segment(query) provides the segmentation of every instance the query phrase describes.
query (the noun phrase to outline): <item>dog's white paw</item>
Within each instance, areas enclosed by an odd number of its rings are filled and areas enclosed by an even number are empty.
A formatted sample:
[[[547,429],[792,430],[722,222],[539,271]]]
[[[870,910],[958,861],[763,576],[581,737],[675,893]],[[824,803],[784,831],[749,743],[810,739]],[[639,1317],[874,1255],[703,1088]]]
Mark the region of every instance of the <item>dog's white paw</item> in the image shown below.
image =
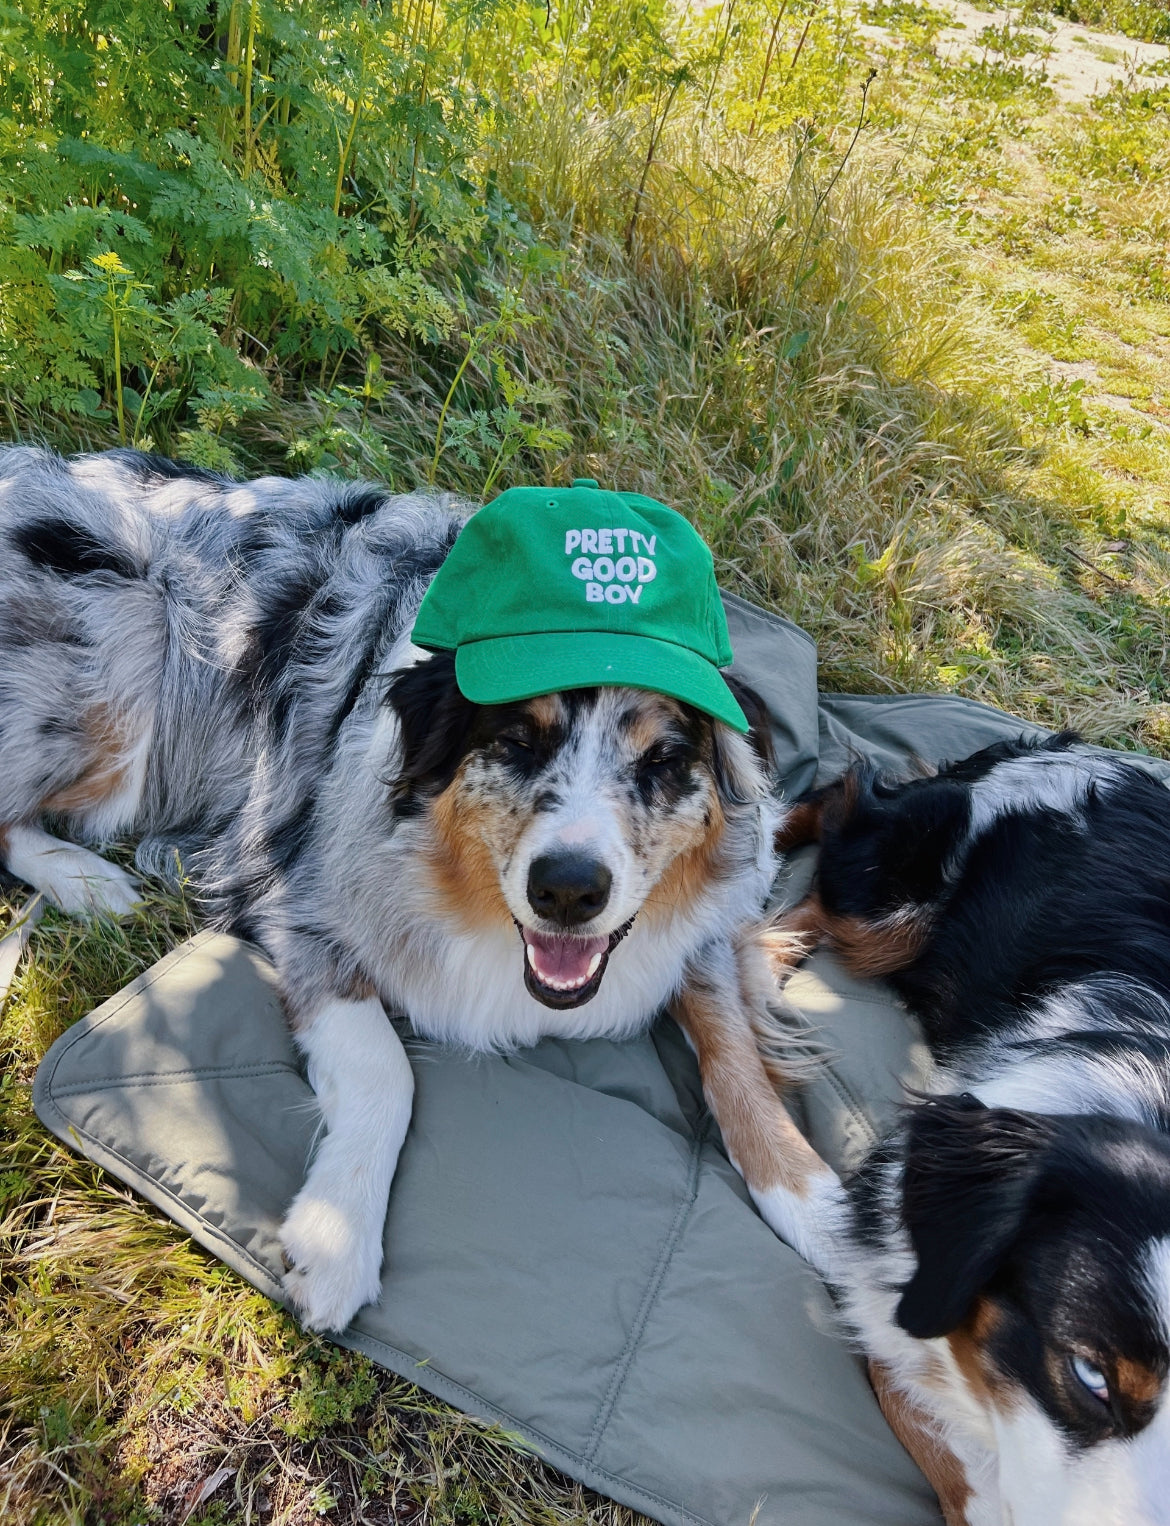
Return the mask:
[[[280,1240],[289,1268],[283,1280],[283,1288],[304,1324],[313,1330],[344,1330],[361,1307],[378,1299],[381,1285],[382,1242],[380,1222],[375,1228],[337,1202],[327,1201],[307,1185],[294,1201],[280,1231]]]
[[[794,1249],[809,1264],[831,1280],[844,1226],[845,1200],[844,1191],[836,1174],[826,1168],[823,1174],[808,1179],[802,1195],[778,1185],[769,1189],[748,1189],[761,1216],[777,1236]]]
[[[40,872],[33,881],[55,905],[70,915],[89,917],[101,916],[115,918],[129,914],[142,902],[142,894],[136,879],[120,867],[83,848],[68,845],[43,852],[40,856]]]
[[[377,1299],[390,1187],[411,1114],[413,1080],[407,1055],[379,1000],[372,997],[357,1002],[336,998],[323,1004],[297,1031],[297,1040],[307,1059],[308,1075],[327,1127],[302,1188],[293,1201],[279,1234],[289,1268],[284,1284],[289,1300],[309,1328],[343,1330],[361,1307]]]
[[[89,850],[51,836],[38,827],[14,825],[6,833],[6,866],[12,874],[32,885],[58,907],[71,915],[119,917],[128,914],[141,904],[142,896],[138,883],[131,874]]]
[[[56,865],[46,891],[63,910],[73,915],[117,918],[128,915],[142,904],[142,892],[137,880],[125,870],[83,849],[73,849],[77,863]]]

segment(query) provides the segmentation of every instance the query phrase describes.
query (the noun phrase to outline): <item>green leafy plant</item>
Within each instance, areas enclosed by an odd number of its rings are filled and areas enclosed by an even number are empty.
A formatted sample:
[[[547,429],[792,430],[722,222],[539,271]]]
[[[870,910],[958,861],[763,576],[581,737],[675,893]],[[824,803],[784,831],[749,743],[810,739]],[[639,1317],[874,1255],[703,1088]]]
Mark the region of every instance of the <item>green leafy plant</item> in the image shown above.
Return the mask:
[[[453,261],[482,260],[505,211],[462,174],[481,137],[488,104],[466,81],[463,55],[433,0],[412,0],[403,11],[320,0],[306,8],[279,0],[237,0],[210,9],[182,0],[170,7],[88,0],[65,9],[19,0],[4,11],[5,45],[0,82],[8,112],[0,128],[0,387],[10,413],[35,418],[41,409],[103,421],[94,393],[104,392],[123,440],[146,429],[139,403],[150,394],[150,429],[163,445],[193,427],[206,431],[207,389],[259,395],[359,378],[387,334],[434,343],[453,329],[456,310],[434,277]],[[466,14],[468,27],[490,27],[497,6],[484,0]]]
[[[1085,434],[1092,426],[1083,401],[1086,383],[1082,378],[1071,379],[1047,377],[1037,385],[1022,394],[1020,400],[1021,408],[1041,429],[1063,429]]]
[[[722,583],[797,620],[816,637],[822,688],[953,690],[1116,745],[1170,751],[1170,389],[1166,361],[1166,75],[1121,69],[1114,89],[1068,108],[1032,63],[990,48],[981,65],[936,44],[945,15],[916,0],[767,0],[524,3],[520,0],[167,0],[9,0],[0,10],[0,389],[7,436],[79,449],[108,445],[126,439],[224,470],[334,470],[412,489],[429,478],[473,501],[511,482],[588,477],[652,493],[686,512],[713,546]],[[191,931],[183,902],[160,896],[130,924],[83,927],[48,913],[0,1024],[0,1516],[15,1523],[310,1520],[546,1521],[551,1526],[635,1526],[635,1519],[391,1375],[324,1347],[82,1158],[48,1140],[30,1108],[33,1070],[55,1036]],[[1166,16],[1161,0],[1055,0],[1064,15],[1152,32]],[[1014,23],[1049,36],[1050,10],[1029,0]]]

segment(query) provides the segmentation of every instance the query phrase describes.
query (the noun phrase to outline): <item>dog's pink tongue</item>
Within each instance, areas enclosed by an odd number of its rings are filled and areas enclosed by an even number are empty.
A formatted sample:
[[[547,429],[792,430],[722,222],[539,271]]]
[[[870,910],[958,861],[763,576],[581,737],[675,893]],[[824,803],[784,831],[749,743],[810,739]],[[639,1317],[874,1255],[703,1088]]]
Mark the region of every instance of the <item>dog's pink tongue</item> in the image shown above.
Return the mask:
[[[524,928],[523,937],[530,951],[529,958],[536,976],[544,983],[565,986],[584,984],[593,973],[590,967],[595,957],[605,953],[609,945],[608,937],[586,939],[568,936],[546,936]]]

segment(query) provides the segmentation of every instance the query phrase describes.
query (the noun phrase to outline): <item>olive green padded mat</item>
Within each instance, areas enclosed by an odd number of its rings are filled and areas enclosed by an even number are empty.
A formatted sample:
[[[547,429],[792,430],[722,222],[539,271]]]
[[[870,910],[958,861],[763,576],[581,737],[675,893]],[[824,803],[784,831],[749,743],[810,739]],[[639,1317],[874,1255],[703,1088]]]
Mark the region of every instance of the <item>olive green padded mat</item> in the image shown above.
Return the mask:
[[[362,1311],[340,1341],[468,1412],[506,1426],[567,1474],[672,1526],[749,1525],[818,1526],[938,1526],[933,1495],[883,1422],[860,1363],[833,1331],[832,1306],[816,1278],[755,1214],[703,1107],[692,1057],[666,1018],[639,1041],[548,1042],[511,1056],[466,1058],[429,1046],[417,1048],[415,1112],[389,1206],[382,1301]],[[283,1021],[270,968],[253,948],[209,931],[185,944],[68,1031],[49,1051],[36,1080],[35,1105],[46,1127],[138,1191],[257,1288],[280,1299],[278,1222],[304,1175],[316,1128],[310,1098]],[[971,702],[951,699],[818,697],[813,643],[794,627],[732,598],[727,604],[738,670],[769,702],[785,784],[793,795],[863,753],[888,763],[959,756],[1028,727]],[[836,1165],[855,1163],[924,1061],[909,1022],[880,985],[855,983],[819,955],[793,977],[789,995],[820,1025],[839,1057],[793,1103],[818,1148]],[[812,867],[800,854],[776,894],[794,896]]]

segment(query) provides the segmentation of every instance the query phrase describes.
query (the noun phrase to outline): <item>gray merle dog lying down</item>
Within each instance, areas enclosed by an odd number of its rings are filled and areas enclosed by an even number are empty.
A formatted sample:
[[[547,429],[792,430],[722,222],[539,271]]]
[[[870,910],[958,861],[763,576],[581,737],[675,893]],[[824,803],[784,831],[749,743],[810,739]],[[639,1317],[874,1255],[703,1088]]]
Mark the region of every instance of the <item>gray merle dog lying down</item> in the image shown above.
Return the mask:
[[[683,519],[650,500],[574,486],[505,514],[503,497],[474,517],[446,499],[320,479],[236,481],[124,449],[71,460],[17,447],[0,453],[0,848],[4,865],[70,912],[127,913],[139,897],[133,877],[80,844],[135,838],[140,871],[164,874],[180,858],[214,921],[258,943],[272,960],[326,1128],[307,1177],[282,1226],[289,1298],[310,1326],[339,1329],[379,1291],[387,1197],[413,1104],[411,1066],[387,1011],[406,1014],[415,1035],[480,1050],[531,1044],[544,1037],[632,1036],[668,1004],[697,1052],[708,1098],[748,1185],[760,1200],[808,1153],[770,1084],[783,1069],[760,1053],[774,1022],[776,933],[758,922],[776,867],[774,833],[784,813],[773,788],[762,708],[747,690],[729,691],[714,662],[727,638],[708,553]],[[463,651],[421,651],[410,639],[424,594],[458,543],[489,523],[513,548],[454,597],[471,614],[510,577],[534,599],[551,579],[575,599],[570,618],[600,621],[603,643],[649,650],[635,622],[652,618],[656,599],[691,601],[705,611],[710,659],[690,653],[722,711],[755,726],[730,724],[651,682],[615,683],[613,668],[499,704],[469,700],[456,672]],[[553,577],[510,565],[537,536]],[[588,631],[572,651],[592,651]]]
[[[1170,793],[1135,765],[1086,753],[1068,735],[1038,744],[998,744],[931,777],[899,783],[864,765],[795,807],[781,835],[784,844],[821,839],[818,885],[785,924],[831,946],[855,973],[885,976],[920,1020],[937,1068],[926,1095],[907,1108],[903,1121],[844,1184],[826,1169],[792,1179],[768,1216],[839,1291],[844,1317],[867,1355],[888,1416],[937,1488],[949,1522],[978,1526],[1166,1526],[1170,1521]]]

